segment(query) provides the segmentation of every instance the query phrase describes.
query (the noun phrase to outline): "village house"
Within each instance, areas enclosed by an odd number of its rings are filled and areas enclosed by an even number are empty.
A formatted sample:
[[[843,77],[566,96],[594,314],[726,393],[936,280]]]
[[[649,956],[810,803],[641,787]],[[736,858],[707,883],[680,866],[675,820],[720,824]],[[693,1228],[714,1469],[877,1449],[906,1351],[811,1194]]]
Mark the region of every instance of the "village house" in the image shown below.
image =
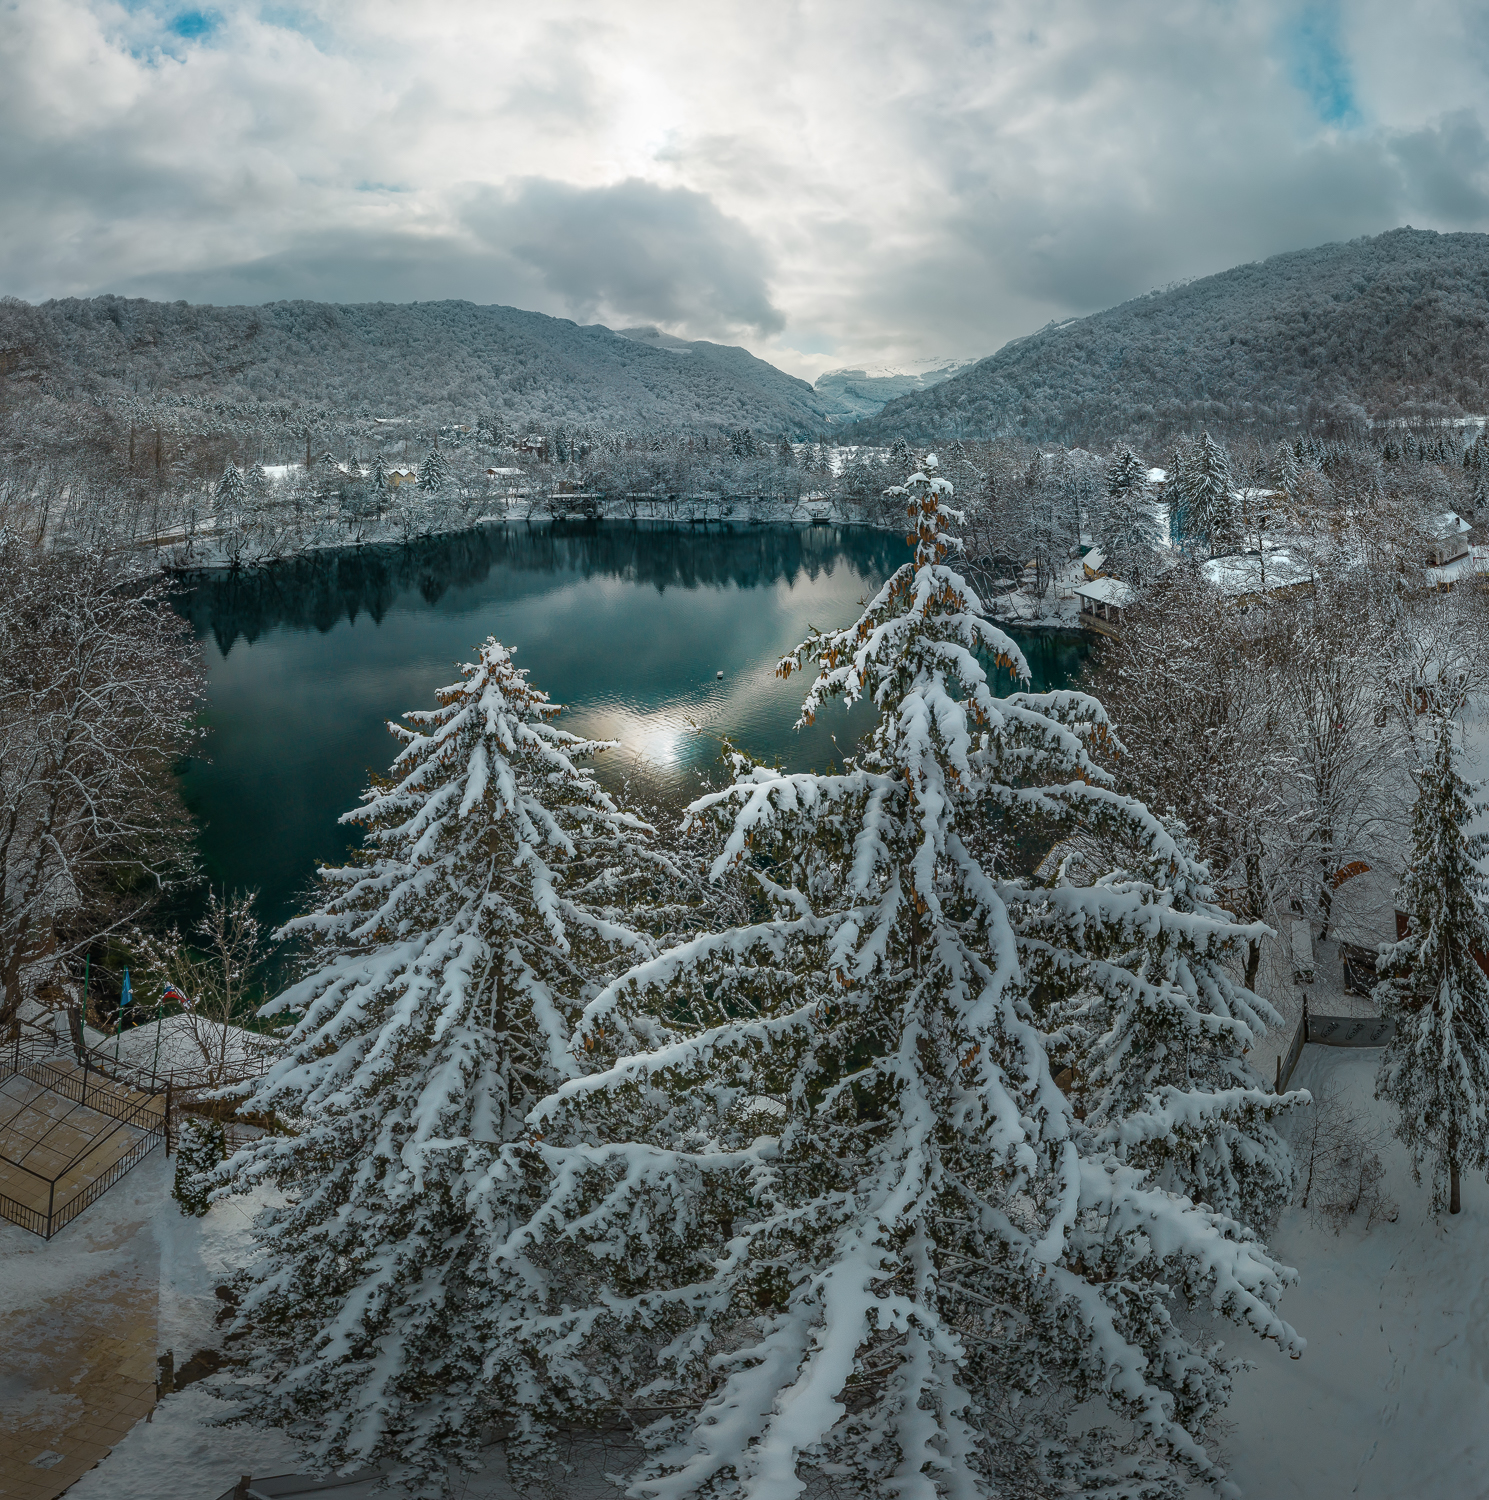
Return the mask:
[[[1436,518],[1432,524],[1431,529],[1434,539],[1428,551],[1426,562],[1429,567],[1441,568],[1469,555],[1471,550],[1467,535],[1471,530],[1471,524],[1455,513],[1449,512]]]

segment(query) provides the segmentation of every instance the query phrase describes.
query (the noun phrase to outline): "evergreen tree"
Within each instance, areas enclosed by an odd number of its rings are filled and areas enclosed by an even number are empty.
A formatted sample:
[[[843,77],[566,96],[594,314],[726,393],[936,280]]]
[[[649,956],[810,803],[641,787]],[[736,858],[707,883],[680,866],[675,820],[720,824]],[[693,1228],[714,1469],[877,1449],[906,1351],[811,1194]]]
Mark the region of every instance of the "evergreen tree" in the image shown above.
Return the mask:
[[[1176,512],[1182,518],[1183,533],[1197,537],[1208,545],[1212,557],[1233,543],[1237,534],[1236,502],[1225,448],[1205,431],[1197,444],[1182,449],[1176,456],[1174,480],[1170,487]]]
[[[548,1386],[570,1411],[623,1408],[666,1413],[643,1434],[652,1454],[632,1493],[662,1500],[702,1495],[794,1496],[811,1477],[839,1476],[856,1494],[983,1495],[1093,1488],[1112,1496],[1178,1495],[1184,1474],[1221,1482],[1202,1433],[1227,1393],[1233,1360],[1170,1313],[1174,1293],[1294,1350],[1299,1340],[1274,1311],[1289,1274],[1240,1223],[1172,1193],[1120,1150],[1135,1136],[1159,1156],[1164,1135],[1127,1109],[1115,1126],[1080,1121],[1051,1076],[1044,983],[1068,967],[1111,1007],[1135,989],[1176,1007],[1180,956],[1214,954],[1238,930],[1134,884],[1037,893],[999,871],[1003,843],[1029,817],[1119,824],[1145,857],[1197,888],[1202,874],[1147,810],[1111,792],[1086,743],[1107,730],[1101,706],[1080,693],[994,695],[983,662],[1028,675],[1023,658],[945,559],[961,545],[945,531],[950,484],[919,472],[902,487],[918,549],[847,629],[814,635],[781,663],[782,675],[816,665],[805,723],[831,699],[872,698],[882,713],[862,755],[835,774],[791,774],[741,763],[734,786],[694,803],[694,818],[719,821],[727,838],[714,870],[749,861],[768,913],[754,924],[681,943],[612,984],[586,1009],[579,1035],[606,1068],[566,1085],[532,1114],[551,1184],[544,1207],[496,1255],[550,1287],[547,1319],[523,1330],[545,1352]],[[1189,1084],[1167,1056],[1152,1075],[1153,1105],[1172,1128],[1235,1104]],[[1109,963],[1103,949],[1161,930],[1170,935],[1175,979]],[[1238,1044],[1263,1007],[1207,995],[1198,1029],[1226,1030]],[[1123,1430],[1068,1426],[1074,1402],[1108,1402]]]
[[[1383,1014],[1395,1022],[1395,1033],[1382,1054],[1376,1081],[1377,1096],[1391,1099],[1398,1107],[1397,1133],[1410,1152],[1418,1181],[1424,1160],[1431,1160],[1432,1214],[1459,1213],[1461,1172],[1489,1170],[1489,983],[1475,955],[1489,954],[1489,925],[1482,910],[1489,888],[1479,864],[1489,850],[1489,841],[1468,829],[1481,808],[1455,768],[1452,719],[1445,714],[1439,723],[1437,751],[1431,766],[1421,776],[1413,817],[1411,861],[1398,900],[1410,919],[1407,936],[1383,952],[1378,967],[1387,976],[1374,991]]]
[[[216,488],[215,497],[220,511],[226,514],[231,514],[241,508],[247,497],[247,487],[242,472],[230,459],[225,468]]]
[[[448,470],[437,443],[428,452],[418,469],[417,486],[420,492],[433,495],[441,493],[446,486],[448,479]]]
[[[528,684],[504,647],[490,639],[433,711],[410,713],[391,779],[379,779],[345,820],[365,829],[365,847],[347,868],[322,868],[320,906],[286,927],[314,943],[308,974],[265,1009],[299,1011],[286,1056],[256,1087],[252,1107],[295,1117],[298,1135],[264,1140],[239,1154],[219,1175],[239,1190],[270,1180],[287,1199],[255,1225],[261,1257],[245,1288],[241,1317],[251,1332],[254,1369],[268,1379],[248,1392],[253,1416],[301,1435],[316,1462],[342,1468],[388,1461],[435,1481],[448,1461],[470,1461],[497,1401],[521,1403],[531,1395],[483,1378],[489,1320],[520,1287],[489,1267],[481,1247],[520,1210],[522,1176],[506,1170],[503,1145],[524,1134],[523,1118],[539,1098],[581,1071],[568,1046],[573,1023],[608,971],[655,952],[655,941],[627,924],[627,909],[654,892],[663,915],[679,871],[649,847],[650,829],[617,807],[577,761],[605,747],[557,728],[558,707]]]
[[[1151,570],[1161,537],[1160,529],[1153,510],[1146,465],[1128,446],[1115,453],[1106,473],[1106,496],[1097,543],[1104,556],[1106,572],[1138,585]]]
[[[269,484],[268,476],[261,463],[255,463],[247,473],[247,488],[257,497],[261,497],[266,493]]]
[[[1471,504],[1475,515],[1489,507],[1489,434],[1482,428],[1474,441],[1465,449],[1463,463],[1470,481]]]

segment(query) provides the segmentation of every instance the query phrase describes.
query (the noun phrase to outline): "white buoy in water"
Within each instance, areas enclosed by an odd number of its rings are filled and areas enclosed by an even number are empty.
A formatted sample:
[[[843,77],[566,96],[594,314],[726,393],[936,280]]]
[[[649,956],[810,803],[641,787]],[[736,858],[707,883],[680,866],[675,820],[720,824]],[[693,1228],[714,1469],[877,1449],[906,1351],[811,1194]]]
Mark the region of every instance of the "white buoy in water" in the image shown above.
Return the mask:
[[[724,676],[723,670],[719,670],[716,674],[717,679],[722,679]]]

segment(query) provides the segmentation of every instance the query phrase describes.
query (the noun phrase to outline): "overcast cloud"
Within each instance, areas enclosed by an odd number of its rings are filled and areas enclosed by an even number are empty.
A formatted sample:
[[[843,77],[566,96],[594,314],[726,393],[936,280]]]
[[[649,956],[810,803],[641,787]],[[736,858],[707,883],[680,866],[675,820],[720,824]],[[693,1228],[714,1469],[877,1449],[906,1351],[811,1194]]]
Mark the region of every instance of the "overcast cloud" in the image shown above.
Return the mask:
[[[1077,0],[989,4],[616,1],[600,4],[323,3],[180,6],[145,0],[0,0],[0,291],[32,299],[109,291],[197,301],[473,299],[741,344],[797,373],[914,356],[982,354],[1049,321],[1268,254],[1399,226],[1489,230],[1489,8],[1480,3],[1282,5],[1188,0],[1163,5]]]

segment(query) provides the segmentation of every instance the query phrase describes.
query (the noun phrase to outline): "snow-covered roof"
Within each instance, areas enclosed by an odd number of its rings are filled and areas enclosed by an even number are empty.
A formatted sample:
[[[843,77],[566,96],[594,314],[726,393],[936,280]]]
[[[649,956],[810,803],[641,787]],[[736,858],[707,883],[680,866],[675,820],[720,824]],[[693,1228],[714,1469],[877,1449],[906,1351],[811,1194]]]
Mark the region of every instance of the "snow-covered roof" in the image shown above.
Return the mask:
[[[1095,573],[1099,573],[1104,566],[1106,561],[1104,553],[1101,549],[1093,547],[1082,559],[1084,567]]]
[[[1464,535],[1472,529],[1471,524],[1455,513],[1450,511],[1433,519],[1430,524],[1433,536],[1439,538]]]
[[[1207,580],[1222,592],[1233,597],[1275,592],[1311,582],[1314,571],[1309,563],[1286,549],[1275,549],[1262,554],[1248,553],[1207,560],[1201,567]]]
[[[159,1020],[157,1053],[157,1023],[151,1019],[116,1036],[85,1027],[85,1041],[108,1061],[117,1056],[121,1064],[164,1079],[172,1075],[191,1077],[220,1067],[226,1076],[257,1072],[266,1057],[279,1049],[275,1039],[234,1026],[222,1026],[180,1012]]]
[[[1110,606],[1125,608],[1131,604],[1135,596],[1135,591],[1130,585],[1119,579],[1103,577],[1079,585],[1074,591],[1077,596]]]
[[[1341,883],[1333,894],[1331,905],[1331,937],[1340,942],[1373,950],[1378,944],[1396,942],[1395,903],[1396,881],[1389,871],[1371,868],[1354,875]]]
[[[1451,584],[1473,575],[1484,576],[1489,575],[1489,548],[1481,547],[1470,548],[1451,561],[1439,566],[1425,567],[1422,572],[1423,579],[1430,586]]]

